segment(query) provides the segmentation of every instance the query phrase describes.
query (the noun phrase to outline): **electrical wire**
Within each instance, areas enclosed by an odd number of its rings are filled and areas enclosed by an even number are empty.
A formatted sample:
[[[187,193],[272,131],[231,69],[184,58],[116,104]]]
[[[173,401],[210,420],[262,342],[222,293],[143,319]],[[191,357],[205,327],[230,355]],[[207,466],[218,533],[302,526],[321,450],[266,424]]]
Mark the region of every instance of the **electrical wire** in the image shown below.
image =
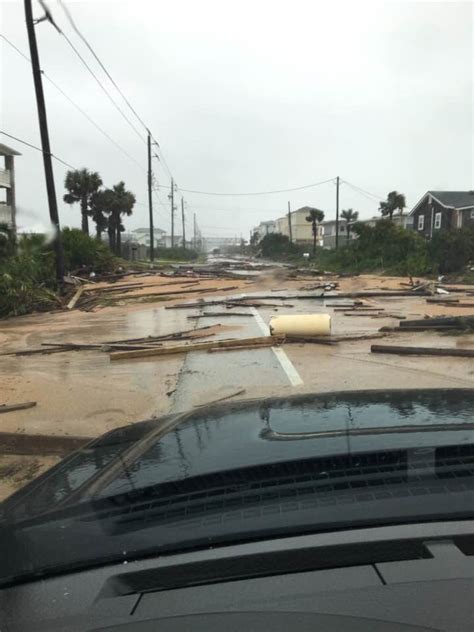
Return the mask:
[[[19,138],[8,133],[4,131],[0,130],[0,134],[4,135],[16,141],[36,150],[42,153],[46,153],[41,148]],[[50,156],[59,162],[71,169],[76,171],[76,168],[68,163],[57,156],[51,153]]]
[[[57,0],[63,10],[69,22],[76,33],[85,44],[98,63],[130,109],[148,134],[148,128],[131,104],[111,75],[84,35],[82,33],[77,26],[69,10],[61,0]]]
[[[146,172],[145,168],[105,131],[102,127],[98,125],[90,115],[86,112],[70,97],[62,89],[43,69],[42,73],[46,80],[54,86],[56,90],[60,92],[93,126],[99,131],[111,142],[126,156],[132,161],[144,172]],[[7,38],[1,33],[0,37],[16,51],[20,55],[31,64],[31,59],[25,54]]]
[[[214,192],[194,190],[179,187],[180,191],[188,193],[213,196],[249,196],[266,195],[282,193],[308,189],[324,184],[335,181],[335,178],[331,178],[326,180],[311,184],[284,189],[267,191],[249,192],[240,192],[236,193],[222,192]],[[162,185],[157,185],[161,188],[166,188]]]
[[[57,0],[63,10],[70,24],[75,32],[85,44],[104,72],[122,98],[146,132],[150,134],[153,141],[160,150],[161,160],[170,178],[173,177],[170,169],[165,159],[159,143],[149,131],[149,128],[133,106],[112,76],[109,71],[85,36],[78,27],[69,9],[62,0]]]
[[[383,198],[383,196],[379,196],[359,187],[358,186],[351,183],[346,180],[341,180],[341,184],[342,183],[346,184],[356,191],[360,193],[366,197],[370,199],[372,199],[378,202]]]
[[[59,31],[78,58],[95,80],[101,89],[113,105],[118,111],[124,119],[137,135],[143,143],[146,143],[145,139],[143,138],[141,134],[135,126],[126,115],[120,107],[115,101],[104,86],[100,80],[86,61],[74,45],[70,39],[63,31]]]

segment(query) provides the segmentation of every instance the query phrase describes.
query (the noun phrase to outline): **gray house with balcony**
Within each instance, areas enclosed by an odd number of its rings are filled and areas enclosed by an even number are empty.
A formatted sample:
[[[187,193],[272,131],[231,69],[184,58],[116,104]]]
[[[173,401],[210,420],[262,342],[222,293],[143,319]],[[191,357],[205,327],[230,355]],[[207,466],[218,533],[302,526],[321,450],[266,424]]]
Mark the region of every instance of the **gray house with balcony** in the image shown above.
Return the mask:
[[[14,157],[22,154],[4,144],[0,143],[0,177],[0,224],[6,224],[15,231],[16,229],[16,215],[15,192],[15,182]]]
[[[413,221],[412,228],[426,238],[431,239],[437,231],[458,229],[470,227],[474,228],[474,191],[428,191],[420,200],[410,212],[410,216]]]

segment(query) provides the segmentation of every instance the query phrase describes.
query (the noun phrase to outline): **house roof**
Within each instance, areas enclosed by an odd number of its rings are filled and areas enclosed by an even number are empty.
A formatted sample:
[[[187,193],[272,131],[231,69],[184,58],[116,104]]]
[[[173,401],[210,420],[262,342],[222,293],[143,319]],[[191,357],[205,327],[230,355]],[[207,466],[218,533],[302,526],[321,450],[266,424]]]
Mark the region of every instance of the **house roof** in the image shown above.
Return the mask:
[[[0,155],[5,156],[16,156],[21,155],[21,153],[15,150],[4,144],[0,143]]]
[[[448,207],[461,208],[474,206],[474,190],[469,191],[428,191],[428,193],[438,200],[441,204]]]
[[[445,208],[453,208],[458,209],[474,207],[474,191],[437,191],[431,190],[426,192],[413,208],[410,212],[411,216],[424,201],[428,195],[430,195]]]
[[[140,234],[149,234],[150,230],[149,228],[137,228],[132,231],[133,233]],[[154,227],[153,231],[155,232],[153,233],[162,233],[162,234],[166,233],[166,231],[158,227]]]

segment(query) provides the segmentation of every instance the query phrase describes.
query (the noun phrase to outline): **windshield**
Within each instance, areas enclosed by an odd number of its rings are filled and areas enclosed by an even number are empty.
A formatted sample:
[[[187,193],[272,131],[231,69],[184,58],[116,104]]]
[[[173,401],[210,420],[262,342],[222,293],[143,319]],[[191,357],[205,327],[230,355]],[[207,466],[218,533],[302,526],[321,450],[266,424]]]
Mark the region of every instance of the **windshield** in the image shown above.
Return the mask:
[[[112,3],[26,0],[1,4],[2,103],[0,145],[0,581],[4,584],[146,556],[303,533],[472,517],[472,461],[474,454],[474,215],[472,3],[362,2],[230,2],[178,0],[168,5],[127,0]]]

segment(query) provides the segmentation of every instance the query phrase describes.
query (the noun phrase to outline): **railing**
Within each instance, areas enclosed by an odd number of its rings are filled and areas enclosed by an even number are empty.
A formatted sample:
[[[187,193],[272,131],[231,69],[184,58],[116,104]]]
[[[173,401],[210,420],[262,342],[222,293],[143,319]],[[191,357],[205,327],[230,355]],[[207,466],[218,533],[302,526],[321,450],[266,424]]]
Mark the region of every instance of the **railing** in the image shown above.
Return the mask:
[[[11,178],[10,173],[8,170],[0,169],[0,186],[5,187],[10,187],[11,185]]]

